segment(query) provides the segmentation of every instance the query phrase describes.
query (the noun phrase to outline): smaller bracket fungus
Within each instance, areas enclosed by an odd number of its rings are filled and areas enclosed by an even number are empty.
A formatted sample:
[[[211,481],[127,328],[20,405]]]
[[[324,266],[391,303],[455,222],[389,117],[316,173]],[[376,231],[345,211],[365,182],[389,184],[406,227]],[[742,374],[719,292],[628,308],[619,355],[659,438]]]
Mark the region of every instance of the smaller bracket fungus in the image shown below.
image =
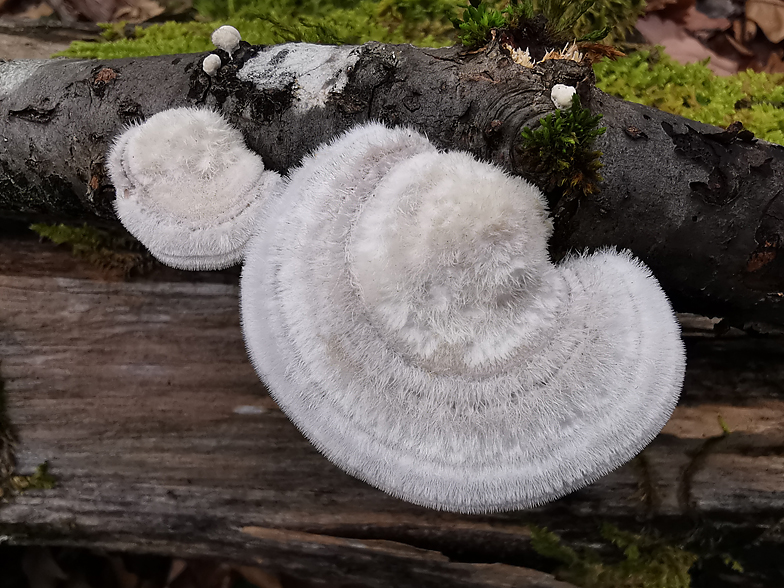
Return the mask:
[[[242,38],[240,33],[234,26],[224,25],[215,30],[211,36],[211,41],[216,47],[225,51],[231,56],[238,47]]]
[[[221,60],[219,56],[215,54],[208,54],[203,61],[202,65],[203,71],[211,77],[215,75],[220,68],[222,64]]]
[[[160,262],[176,268],[191,270],[221,269],[242,261],[246,243],[255,230],[261,203],[281,182],[280,174],[265,169],[261,158],[246,147],[241,133],[229,125],[223,117],[212,110],[199,108],[178,108],[156,114],[142,124],[131,127],[116,139],[108,157],[108,168],[117,193],[115,204],[117,216],[130,233],[141,241]]]
[[[551,99],[554,105],[560,110],[568,108],[571,106],[576,91],[575,87],[562,84],[555,84],[551,90]]]
[[[542,194],[533,186],[467,154],[440,152],[413,130],[368,123],[317,149],[291,176],[287,187],[267,201],[257,234],[249,244],[241,281],[241,322],[252,363],[282,409],[315,446],[343,470],[399,498],[437,509],[472,513],[532,507],[557,498],[590,483],[633,457],[660,431],[677,403],[684,374],[684,352],[677,324],[667,298],[647,268],[628,254],[605,251],[572,258],[556,267],[548,259],[547,242],[552,230]]]

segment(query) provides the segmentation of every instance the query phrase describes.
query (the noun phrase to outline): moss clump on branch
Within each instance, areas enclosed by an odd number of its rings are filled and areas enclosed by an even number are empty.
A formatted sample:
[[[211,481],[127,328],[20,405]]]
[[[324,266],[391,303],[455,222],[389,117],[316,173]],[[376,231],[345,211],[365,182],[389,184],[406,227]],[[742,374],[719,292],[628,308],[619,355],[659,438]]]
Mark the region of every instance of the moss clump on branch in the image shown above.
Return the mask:
[[[544,528],[532,527],[532,547],[539,555],[555,560],[561,564],[556,574],[559,578],[585,588],[688,588],[692,585],[689,570],[698,559],[696,555],[677,546],[670,545],[652,538],[625,532],[606,523],[601,530],[602,537],[616,553],[615,561],[609,562],[602,558],[597,551],[587,549],[581,552],[563,544],[558,536]]]
[[[709,124],[726,127],[736,120],[760,138],[784,145],[784,75],[759,73],[748,70],[732,76],[721,77],[713,74],[704,62],[684,65],[677,63],[659,50],[637,52],[612,62],[605,60],[594,65],[598,88],[626,100],[655,107],[664,111]]]
[[[34,224],[29,227],[40,236],[50,240],[56,244],[69,246],[73,255],[107,272],[120,274],[124,278],[136,273],[142,273],[152,265],[151,257],[146,253],[138,251],[141,246],[132,238],[124,236],[117,236],[85,224],[81,228],[62,224],[53,225],[43,224]]]
[[[518,148],[521,159],[527,170],[536,177],[536,183],[548,193],[559,191],[562,195],[570,197],[593,194],[599,191],[598,184],[602,179],[598,172],[602,165],[600,161],[601,153],[593,149],[593,141],[607,130],[599,125],[602,115],[594,115],[587,109],[582,108],[579,97],[575,95],[569,108],[557,111],[541,119],[538,128],[525,128],[522,132],[522,141]]]

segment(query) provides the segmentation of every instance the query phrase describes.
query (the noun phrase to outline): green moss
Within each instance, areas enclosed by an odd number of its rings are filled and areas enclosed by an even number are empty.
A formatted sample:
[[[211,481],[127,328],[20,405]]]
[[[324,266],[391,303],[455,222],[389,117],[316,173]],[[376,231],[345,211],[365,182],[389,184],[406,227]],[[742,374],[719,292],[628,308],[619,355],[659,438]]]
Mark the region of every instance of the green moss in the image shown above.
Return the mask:
[[[64,245],[69,246],[73,255],[107,272],[118,273],[125,277],[142,272],[151,266],[151,259],[148,254],[139,251],[140,245],[134,240],[125,236],[118,236],[85,224],[81,228],[62,224],[55,225],[41,224],[34,224],[29,227],[40,236],[50,240],[58,245]]]
[[[548,193],[558,190],[565,196],[577,196],[581,194],[592,194],[598,192],[598,184],[602,178],[597,172],[602,165],[599,159],[601,153],[592,149],[594,139],[604,133],[606,128],[598,126],[603,115],[594,115],[587,109],[581,107],[579,98],[575,95],[570,108],[556,111],[540,120],[539,126],[533,129],[527,128],[522,130],[521,158],[530,172],[541,177],[538,182]]]
[[[512,25],[516,24],[519,18],[528,19],[537,14],[543,14],[548,22],[548,29],[551,36],[564,42],[576,39],[594,42],[607,37],[609,42],[616,42],[624,39],[633,28],[639,17],[643,14],[645,6],[644,0],[583,0],[579,2],[568,0],[510,0],[506,13]]]
[[[202,2],[196,5],[209,21],[181,23],[169,22],[144,28],[138,26],[130,37],[124,39],[121,26],[106,26],[102,42],[75,42],[57,56],[107,59],[112,58],[212,51],[214,47],[209,38],[214,29],[226,23],[239,29],[245,41],[255,45],[268,45],[294,41],[335,44],[359,44],[373,40],[386,43],[412,43],[423,46],[446,46],[455,42],[448,18],[460,0],[428,0],[422,3],[411,0],[385,0],[379,3],[368,0],[360,2],[298,2],[294,0],[279,0],[272,2],[237,3],[235,10],[229,15],[224,4]]]
[[[466,7],[461,16],[454,19],[453,24],[458,31],[458,38],[463,45],[470,48],[483,45],[488,40],[491,30],[505,27],[507,23],[504,13],[480,0],[470,0],[470,4]]]
[[[615,561],[605,561],[597,551],[587,549],[580,552],[562,544],[559,537],[543,528],[532,527],[532,546],[536,552],[543,556],[560,562],[561,566],[556,574],[559,578],[585,588],[689,588],[691,584],[689,569],[698,559],[696,555],[676,546],[666,544],[656,539],[624,532],[606,523],[600,530],[603,538],[615,553]]]
[[[19,475],[10,477],[10,485],[13,490],[18,493],[24,492],[30,490],[48,490],[56,487],[57,479],[49,471],[49,466],[48,462],[44,462],[38,466],[32,475],[23,476]]]
[[[28,490],[39,489],[52,489],[56,484],[56,479],[48,470],[48,463],[44,462],[38,466],[32,475],[14,475],[15,463],[14,453],[16,442],[16,436],[7,415],[5,386],[4,381],[0,377],[0,501],[6,500],[15,494]]]
[[[732,431],[722,416],[719,414],[717,417],[718,423],[722,430],[724,436],[731,434]]]
[[[758,73],[750,71],[740,72],[733,76],[720,77],[711,72],[705,62],[683,65],[674,61],[659,50],[651,51],[639,51],[615,61],[605,60],[594,65],[598,87],[604,91],[629,101],[655,107],[664,111],[709,124],[725,127],[738,120],[757,137],[784,145],[784,75]]]

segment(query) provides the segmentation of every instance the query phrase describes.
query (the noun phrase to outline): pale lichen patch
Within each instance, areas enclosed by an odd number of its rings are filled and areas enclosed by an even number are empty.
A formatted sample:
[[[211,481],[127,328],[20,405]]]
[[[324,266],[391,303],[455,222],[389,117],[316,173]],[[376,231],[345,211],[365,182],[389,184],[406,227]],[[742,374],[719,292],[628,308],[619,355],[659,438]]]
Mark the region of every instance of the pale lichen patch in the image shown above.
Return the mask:
[[[3,63],[0,63],[0,100],[9,96],[20,86],[34,74],[40,67],[49,62],[48,60],[16,60]]]
[[[361,48],[346,46],[332,46],[303,43],[289,43],[283,45],[270,47],[245,63],[237,75],[241,80],[251,82],[260,90],[280,89],[293,85],[296,100],[295,107],[299,110],[308,110],[315,107],[323,107],[331,94],[342,91],[347,84],[350,71],[357,62],[361,53]]]

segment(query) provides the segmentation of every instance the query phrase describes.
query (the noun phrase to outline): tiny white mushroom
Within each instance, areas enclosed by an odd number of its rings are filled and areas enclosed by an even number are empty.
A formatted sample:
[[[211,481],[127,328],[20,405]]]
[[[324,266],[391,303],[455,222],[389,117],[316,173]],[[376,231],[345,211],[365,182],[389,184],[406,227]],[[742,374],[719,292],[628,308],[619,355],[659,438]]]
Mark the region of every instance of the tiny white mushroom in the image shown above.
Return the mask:
[[[246,147],[241,133],[235,129],[218,113],[204,108],[178,108],[158,113],[143,123],[126,130],[115,142],[108,157],[108,169],[116,190],[115,210],[121,222],[160,261],[175,268],[195,270],[224,268],[238,263],[243,257],[247,241],[255,230],[261,204],[281,184],[280,174],[265,169],[261,158]]]
[[[239,45],[241,38],[239,31],[234,26],[224,25],[215,30],[212,34],[211,39],[212,43],[218,48],[223,50],[232,55]]]
[[[210,76],[214,76],[221,67],[221,60],[219,56],[215,54],[209,54],[204,60],[202,66],[204,72]]]
[[[571,106],[576,91],[575,87],[562,84],[555,84],[551,90],[551,99],[557,109],[565,109]]]
[[[664,426],[677,402],[684,374],[684,353],[678,326],[666,297],[646,267],[629,255],[608,251],[574,257],[557,267],[548,260],[547,242],[552,230],[543,196],[537,188],[467,154],[438,152],[422,135],[410,130],[363,125],[315,151],[291,177],[286,189],[267,201],[257,235],[249,243],[241,280],[242,323],[250,358],[280,407],[317,448],[346,472],[405,500],[444,511],[481,512],[534,507],[587,485],[638,454]]]

